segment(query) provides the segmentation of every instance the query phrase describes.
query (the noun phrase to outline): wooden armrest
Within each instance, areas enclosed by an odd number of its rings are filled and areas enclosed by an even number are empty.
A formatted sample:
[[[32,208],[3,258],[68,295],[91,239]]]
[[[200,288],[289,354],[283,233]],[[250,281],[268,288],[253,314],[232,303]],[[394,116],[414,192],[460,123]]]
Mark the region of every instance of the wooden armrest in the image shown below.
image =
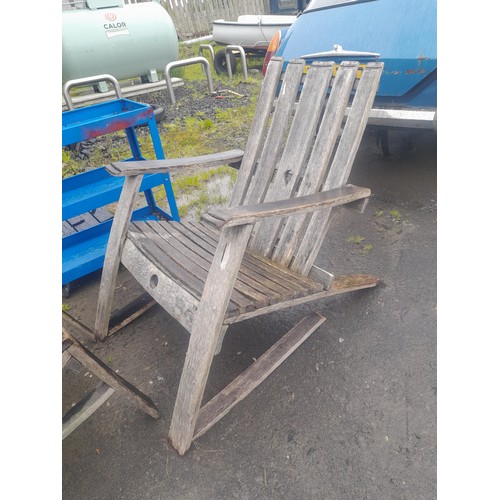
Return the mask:
[[[151,173],[169,173],[186,167],[197,166],[209,168],[226,164],[233,165],[239,165],[243,156],[244,152],[240,150],[231,150],[226,152],[172,159],[132,161],[125,161],[115,162],[105,166],[106,170],[113,176],[130,176]]]
[[[217,208],[209,211],[207,220],[209,220],[218,227],[228,227],[253,223],[260,219],[269,218],[278,218],[286,216],[296,215],[316,211],[323,208],[339,206],[369,197],[371,193],[370,189],[347,184],[338,188],[314,194],[273,202],[242,206],[238,206],[227,208]]]

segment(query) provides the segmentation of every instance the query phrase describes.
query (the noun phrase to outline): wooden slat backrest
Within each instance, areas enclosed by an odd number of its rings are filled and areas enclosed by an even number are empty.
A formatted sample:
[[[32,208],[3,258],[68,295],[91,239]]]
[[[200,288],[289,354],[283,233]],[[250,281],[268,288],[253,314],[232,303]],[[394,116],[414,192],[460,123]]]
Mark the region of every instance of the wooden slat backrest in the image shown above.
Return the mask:
[[[275,201],[332,189],[346,183],[371,109],[383,65],[379,63],[370,63],[361,70],[357,62],[344,62],[336,67],[333,63],[320,62],[312,65],[305,71],[304,60],[291,61],[282,75],[282,59],[274,58],[268,67],[242,164],[231,202],[235,205]],[[252,251],[270,258],[306,275],[314,263],[329,224],[331,209],[304,216],[296,216],[281,220],[269,220],[255,225],[250,245]],[[343,128],[342,124],[353,88],[356,93],[351,105],[351,110]],[[277,102],[272,113],[273,101],[278,92]]]
[[[270,62],[262,85],[262,89],[258,100],[254,117],[245,149],[245,153],[240,166],[238,177],[233,190],[231,199],[230,206],[234,206],[243,205],[249,185],[254,173],[257,160],[261,155],[262,147],[268,128],[269,119],[273,106],[277,85],[279,84],[282,68],[282,59],[273,58]]]
[[[332,75],[332,66],[327,63],[322,63],[309,68],[299,98],[281,157],[275,165],[274,173],[266,189],[264,201],[273,201],[295,197],[298,183],[304,172],[307,158],[313,144],[328,88]],[[256,225],[251,245],[252,250],[266,256],[270,256],[274,247],[276,237],[281,223],[280,219],[272,219]],[[299,84],[303,73],[303,62],[299,66],[301,73],[298,77]]]
[[[355,157],[364,133],[371,109],[378,87],[383,68],[383,63],[368,63],[362,72],[351,107],[332,161],[329,168],[321,191],[329,190],[347,183]],[[314,212],[304,226],[305,230],[298,239],[298,245],[294,252],[293,259],[288,267],[303,274],[308,274],[316,259],[329,226],[332,213],[331,209]]]

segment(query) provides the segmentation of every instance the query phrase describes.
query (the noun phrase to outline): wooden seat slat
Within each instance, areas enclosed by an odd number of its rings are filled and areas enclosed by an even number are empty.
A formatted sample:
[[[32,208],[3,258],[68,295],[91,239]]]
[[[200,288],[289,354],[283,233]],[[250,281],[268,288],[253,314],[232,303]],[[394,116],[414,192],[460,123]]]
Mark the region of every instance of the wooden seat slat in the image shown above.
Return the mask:
[[[251,297],[263,294],[265,297],[265,301],[259,300],[254,302],[256,307],[261,307],[269,303],[274,303],[281,300],[284,294],[289,295],[294,290],[288,290],[282,287],[278,288],[272,281],[267,282],[242,266],[235,284],[235,289],[243,294]],[[185,227],[183,223],[173,224],[168,223],[162,226],[166,233],[172,235],[175,239],[177,245],[182,245],[182,252],[188,252],[194,260],[199,256],[205,259],[209,266],[212,260],[216,246],[205,241],[206,248],[203,248],[194,242],[192,238],[186,235],[186,232],[189,236],[189,230]],[[210,252],[205,249],[210,247]]]
[[[203,281],[198,277],[187,271],[181,266],[169,255],[163,252],[161,247],[156,244],[154,236],[150,237],[148,229],[142,227],[138,223],[133,225],[129,231],[128,238],[141,253],[151,260],[166,274],[171,275],[175,275],[180,284],[196,297],[200,297],[203,289]]]
[[[217,241],[210,235],[201,231],[193,234],[194,224],[174,223],[160,223],[146,221],[133,223],[133,227],[128,234],[135,245],[140,246],[140,250],[155,260],[165,274],[171,276],[173,280],[183,283],[193,295],[200,298],[203,290],[203,284],[209,271],[215,250]],[[232,306],[228,311],[232,317],[237,309],[240,313],[265,307],[279,302],[293,299],[322,289],[321,285],[308,278],[299,275],[293,284],[289,278],[292,273],[285,269],[282,270],[250,255],[241,266],[231,297]],[[205,243],[205,248],[200,247],[200,243]],[[201,238],[199,234],[204,234],[205,238]],[[297,287],[297,283],[301,283],[301,288]]]
[[[210,252],[193,243],[191,239],[185,237],[178,229],[183,226],[182,223],[175,224],[153,225],[159,233],[159,228],[161,228],[166,244],[165,250],[172,253],[178,253],[190,259],[195,268],[197,264],[201,265],[206,272],[205,277],[209,270],[214,253],[214,251]],[[243,296],[249,298],[253,303],[256,309],[277,301],[281,298],[271,290],[263,288],[259,282],[252,279],[245,275],[240,273],[233,291],[233,295],[239,292]],[[232,302],[238,301],[232,296]]]
[[[269,276],[268,270],[263,268],[257,264],[251,262],[245,257],[239,273],[237,282],[244,281],[249,285],[261,290],[273,300],[273,298],[294,297],[299,293],[296,287],[296,283],[291,283],[287,280],[282,280],[282,272],[273,280],[273,276]],[[193,234],[194,225],[187,226],[182,222],[177,224],[165,223],[163,226],[165,230],[175,236],[177,242],[185,245],[194,244],[193,251],[200,251],[200,255],[209,255],[212,257],[217,245],[217,240],[211,238],[206,235],[204,239],[199,237],[199,233]],[[310,291],[310,287],[303,287],[304,290]],[[207,247],[211,249],[211,254],[206,251]],[[199,244],[194,243],[195,239]],[[202,244],[206,248],[201,248]]]
[[[244,255],[242,265],[245,266],[248,264],[260,269],[265,276],[271,277],[276,281],[300,294],[302,289],[305,293],[309,293],[313,290],[318,289],[318,283],[308,277],[292,271],[282,266],[280,266],[268,259],[257,255],[249,250]],[[205,235],[207,243],[211,243],[215,247],[217,244],[218,230],[201,221],[197,223],[191,221],[188,223],[199,230],[201,234]]]
[[[261,269],[266,276],[271,276],[277,281],[297,290],[303,290],[306,294],[313,290],[319,289],[319,284],[307,276],[297,273],[277,264],[273,261],[255,254],[251,251],[247,250],[244,255],[242,265],[252,264]],[[217,229],[203,221],[197,222],[189,221],[189,224],[193,226],[204,237],[206,242],[216,246],[217,242]]]
[[[204,280],[208,274],[208,270],[181,257],[182,264],[174,259],[173,255],[179,257],[178,251],[166,242],[159,241],[161,238],[158,234],[151,230],[146,223],[142,222],[132,224],[136,230],[129,230],[129,238],[145,256],[155,260],[157,264],[167,276],[171,276],[174,281],[184,284],[188,291],[192,294],[199,300],[203,292]],[[231,302],[234,306],[231,310],[235,308],[239,311],[249,311],[255,308],[255,301],[235,291],[231,297]],[[260,295],[257,299],[261,307],[268,302]],[[144,235],[147,237],[140,237]]]

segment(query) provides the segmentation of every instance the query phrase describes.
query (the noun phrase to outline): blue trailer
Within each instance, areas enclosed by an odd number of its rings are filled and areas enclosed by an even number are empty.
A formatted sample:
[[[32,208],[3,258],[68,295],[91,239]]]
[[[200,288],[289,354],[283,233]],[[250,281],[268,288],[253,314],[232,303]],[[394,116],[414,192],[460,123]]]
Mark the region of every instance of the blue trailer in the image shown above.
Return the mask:
[[[276,34],[276,39],[270,43],[266,59],[275,54],[284,58],[285,64],[294,59],[305,59],[308,64],[314,61],[332,61],[355,60],[365,63],[376,60],[384,62],[384,70],[369,123],[375,125],[398,127],[436,129],[437,91],[437,0],[322,0],[310,0],[304,10],[287,31]]]

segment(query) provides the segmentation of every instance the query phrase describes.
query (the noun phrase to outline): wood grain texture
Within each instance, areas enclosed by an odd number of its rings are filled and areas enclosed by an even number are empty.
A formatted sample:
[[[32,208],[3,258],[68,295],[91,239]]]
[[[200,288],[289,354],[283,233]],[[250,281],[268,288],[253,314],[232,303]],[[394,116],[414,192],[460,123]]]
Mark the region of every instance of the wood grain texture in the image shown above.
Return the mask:
[[[298,298],[285,301],[262,308],[258,310],[248,312],[232,317],[228,315],[224,323],[228,325],[273,312],[315,301],[328,298],[338,294],[352,292],[375,287],[379,284],[380,280],[378,276],[363,274],[354,274],[352,275],[336,277],[333,281],[331,287],[327,290],[324,289]]]
[[[213,28],[211,20],[223,19],[228,21],[237,19],[239,15],[248,14],[270,14],[269,0],[204,0],[204,2],[190,2],[182,1],[162,2],[162,4],[170,15],[179,36],[180,40],[190,39],[199,36],[211,34]]]
[[[185,328],[189,331],[198,307],[199,299],[186,290],[172,279],[167,273],[148,256],[139,251],[132,241],[128,240],[125,243],[122,255],[122,263],[151,297]],[[156,280],[152,278],[156,276]]]
[[[318,63],[308,70],[288,133],[282,155],[276,164],[274,174],[265,190],[264,202],[273,202],[294,197],[299,180],[304,174],[307,156],[310,152],[315,140],[319,120],[321,116],[328,87],[332,75],[333,67],[332,63]],[[270,256],[274,246],[281,221],[274,219],[268,219],[256,225],[251,243],[252,250],[265,256]]]
[[[313,313],[303,319],[277,342],[271,348],[202,408],[200,412],[193,438],[195,439],[202,435],[225,415],[239,402],[261,383],[303,343],[326,319],[318,313]]]
[[[254,223],[260,219],[273,219],[296,214],[303,214],[316,211],[328,207],[334,207],[349,203],[370,196],[371,192],[369,189],[352,185],[345,185],[334,189],[300,197],[286,199],[278,201],[227,208],[218,208],[210,211],[213,224],[219,227],[231,227],[237,225]],[[252,246],[252,251],[259,254],[263,254]]]
[[[379,83],[384,63],[368,63],[362,74],[356,89],[349,115],[346,122],[333,160],[324,184],[324,189],[333,189],[347,183],[352,166],[365,130],[369,115]],[[308,273],[315,261],[324,238],[317,235],[325,235],[331,219],[331,209],[312,214],[306,231],[303,236],[290,264],[291,269],[303,273]]]
[[[355,62],[342,62],[335,75],[330,93],[326,103],[325,108],[306,168],[296,195],[298,197],[329,190],[324,183],[337,143],[338,138],[341,132],[341,127],[352,90],[359,64]],[[285,219],[281,228],[278,241],[273,249],[272,258],[285,265],[289,265],[300,241],[307,229],[310,216],[303,214]]]
[[[128,397],[144,411],[152,417],[158,419],[160,415],[156,407],[149,397],[143,393],[129,382],[112,370],[103,362],[66,330],[63,327],[63,335],[71,340],[72,344],[67,350],[69,354],[97,376],[101,380],[116,391]]]
[[[169,313],[188,329],[194,317],[190,309],[197,308],[220,239],[220,231],[214,228],[210,229],[201,223],[190,221],[183,223],[147,221],[132,223],[125,246],[122,261],[155,301],[159,301]],[[245,252],[232,290],[226,316],[233,317],[274,304],[307,295],[323,289],[322,284],[315,280],[291,271],[267,259]]]
[[[268,129],[269,121],[275,98],[276,89],[280,79],[283,62],[282,58],[272,58],[269,63],[263,83],[262,88],[256,107],[254,118],[250,130],[245,149],[245,154],[242,161],[238,177],[233,190],[230,202],[230,206],[239,205],[243,203],[251,181],[256,163],[261,151]]]
[[[241,204],[251,204],[260,203],[264,198],[270,182],[275,172],[276,166],[282,152],[293,114],[295,101],[299,88],[304,66],[304,61],[290,61],[288,66],[280,88],[276,106],[272,116],[272,120],[270,125],[259,157],[254,171],[249,174],[251,175],[246,193],[241,197],[242,201]]]
[[[234,165],[239,165],[242,159],[244,152],[240,150],[231,150],[225,152],[181,158],[134,161],[129,161],[115,162],[105,166],[106,170],[113,176],[132,176],[153,173],[174,173],[186,168],[195,166],[199,167],[208,168],[220,166],[225,164]]]
[[[216,348],[230,296],[251,232],[251,225],[234,227],[223,230],[214,257],[199,306],[191,331],[191,336],[178,390],[168,437],[169,441],[181,456],[188,450],[191,444],[196,422],[211,364]]]
[[[94,333],[98,339],[104,339],[108,334],[108,327],[117,275],[119,267],[121,255],[127,232],[128,225],[132,214],[142,178],[141,175],[126,177],[119,200],[111,229],[106,251],[101,278],[94,329]]]

